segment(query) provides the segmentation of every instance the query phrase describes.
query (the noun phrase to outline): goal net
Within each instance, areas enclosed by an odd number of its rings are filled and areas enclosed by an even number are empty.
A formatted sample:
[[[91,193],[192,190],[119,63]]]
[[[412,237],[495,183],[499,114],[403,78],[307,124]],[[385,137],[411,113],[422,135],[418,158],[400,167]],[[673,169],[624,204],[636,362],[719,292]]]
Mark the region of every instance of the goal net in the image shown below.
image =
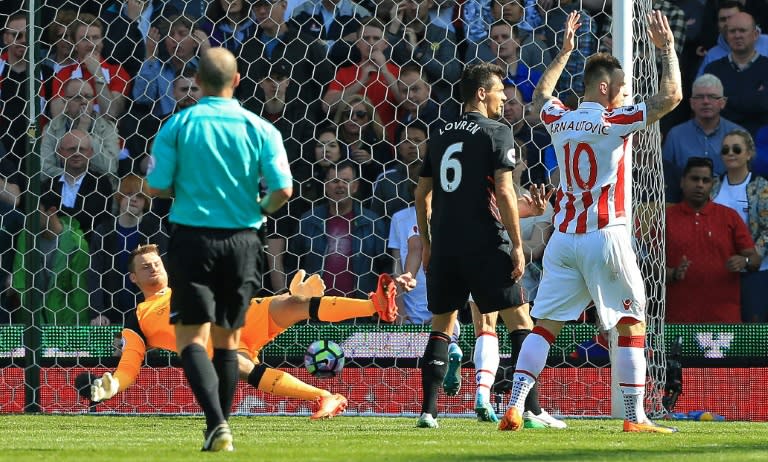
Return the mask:
[[[651,0],[634,2],[631,26],[612,20],[613,12],[576,1],[540,2],[519,0],[363,0],[359,1],[243,0],[94,1],[30,0],[3,3],[3,49],[0,59],[0,221],[0,289],[0,411],[185,413],[198,411],[174,353],[151,350],[135,386],[108,402],[94,406],[78,398],[74,377],[86,370],[98,375],[115,369],[120,353],[120,333],[125,314],[141,301],[141,294],[126,275],[127,252],[139,243],[156,242],[164,253],[168,238],[168,200],[149,200],[142,187],[153,139],[163,122],[201,97],[193,76],[201,48],[223,45],[235,53],[242,81],[235,94],[244,107],[271,121],[282,133],[295,180],[294,199],[269,222],[264,234],[268,257],[264,283],[266,293],[281,291],[299,267],[322,274],[331,294],[364,297],[378,273],[399,271],[406,253],[407,211],[413,200],[411,184],[429,144],[429,132],[460,111],[456,85],[464,64],[495,60],[509,70],[505,118],[525,151],[527,167],[520,180],[523,188],[534,182],[556,185],[558,173],[547,134],[527,108],[534,85],[561,46],[563,25],[569,11],[581,11],[578,46],[556,88],[564,103],[574,105],[583,91],[582,67],[588,55],[630,40],[633,98],[639,102],[657,90],[657,68],[654,51],[644,32]],[[418,365],[428,334],[422,293],[399,298],[408,320],[391,326],[362,317],[338,324],[300,322],[263,348],[258,359],[316,386],[348,395],[352,413],[398,415],[419,413],[421,391]],[[663,192],[659,132],[656,124],[633,138],[633,233],[648,295],[648,410],[659,415],[665,380],[663,277]],[[541,382],[542,407],[557,415],[611,416],[610,362],[603,337],[588,312],[583,319],[567,325],[551,351]],[[302,367],[303,351],[315,339],[331,339],[343,346],[348,361],[342,376],[324,381],[310,376]],[[307,414],[311,403],[262,393],[241,382],[235,406],[240,413]],[[440,397],[440,412],[455,415],[473,414],[474,378],[471,361],[474,339],[471,323],[464,317],[460,345],[464,353],[464,387],[458,397]],[[329,167],[351,161],[356,180],[338,191],[328,177]],[[540,254],[528,264],[528,290],[535,292],[541,271]],[[527,238],[545,245],[551,228],[533,226]],[[333,215],[327,203],[347,201],[355,204],[343,214]],[[498,328],[502,356],[509,357],[510,347],[503,326]]]

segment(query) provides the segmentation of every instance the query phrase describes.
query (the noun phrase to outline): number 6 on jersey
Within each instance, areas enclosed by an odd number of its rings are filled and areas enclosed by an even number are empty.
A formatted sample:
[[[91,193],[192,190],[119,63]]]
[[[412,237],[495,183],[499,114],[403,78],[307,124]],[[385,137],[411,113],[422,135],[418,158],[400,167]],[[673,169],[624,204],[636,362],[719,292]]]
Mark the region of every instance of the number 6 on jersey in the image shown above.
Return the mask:
[[[460,162],[457,158],[452,157],[454,154],[462,152],[463,146],[463,142],[458,142],[453,144],[452,144],[446,149],[445,153],[440,162],[440,184],[442,189],[446,192],[452,192],[459,188],[462,177],[462,166]],[[449,171],[453,171],[452,179],[449,179]]]

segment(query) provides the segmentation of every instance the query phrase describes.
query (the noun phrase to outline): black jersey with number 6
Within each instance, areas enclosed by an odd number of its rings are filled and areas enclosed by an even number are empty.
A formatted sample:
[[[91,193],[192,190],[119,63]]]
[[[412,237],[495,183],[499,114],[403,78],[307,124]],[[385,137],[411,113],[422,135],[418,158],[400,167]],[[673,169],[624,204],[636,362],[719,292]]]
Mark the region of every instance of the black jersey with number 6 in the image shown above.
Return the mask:
[[[430,225],[432,237],[431,252],[433,256],[456,256],[489,254],[494,250],[510,245],[498,211],[495,194],[494,171],[501,169],[513,169],[517,163],[519,154],[515,150],[514,139],[510,127],[500,122],[492,120],[475,112],[464,113],[457,121],[447,123],[430,138],[428,150],[420,176],[433,178]]]

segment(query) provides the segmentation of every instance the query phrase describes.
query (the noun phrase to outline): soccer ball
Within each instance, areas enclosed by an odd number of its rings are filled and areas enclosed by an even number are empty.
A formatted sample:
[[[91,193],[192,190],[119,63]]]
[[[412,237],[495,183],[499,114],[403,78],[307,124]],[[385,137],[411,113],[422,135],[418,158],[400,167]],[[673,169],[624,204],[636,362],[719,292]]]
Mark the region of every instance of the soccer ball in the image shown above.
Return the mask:
[[[344,353],[341,347],[335,342],[328,340],[318,340],[309,345],[304,357],[304,363],[306,368],[309,373],[317,377],[324,378],[334,377],[342,371],[345,362]]]

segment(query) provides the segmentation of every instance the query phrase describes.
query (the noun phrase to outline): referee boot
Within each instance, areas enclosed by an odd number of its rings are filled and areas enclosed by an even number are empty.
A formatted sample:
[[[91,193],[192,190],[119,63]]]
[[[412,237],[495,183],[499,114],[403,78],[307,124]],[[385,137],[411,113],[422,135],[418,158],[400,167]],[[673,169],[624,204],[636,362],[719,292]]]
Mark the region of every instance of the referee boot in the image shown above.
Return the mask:
[[[229,452],[234,451],[233,442],[233,437],[228,423],[224,422],[214,427],[210,432],[204,432],[205,440],[201,451],[206,451],[215,452],[222,451]]]
[[[396,302],[397,289],[393,278],[388,273],[381,273],[378,279],[376,291],[369,293],[369,298],[373,303],[375,309],[381,320],[388,322],[394,322],[398,315],[398,309]]]
[[[439,428],[439,425],[435,418],[429,413],[422,413],[418,419],[416,424],[416,428]]]

